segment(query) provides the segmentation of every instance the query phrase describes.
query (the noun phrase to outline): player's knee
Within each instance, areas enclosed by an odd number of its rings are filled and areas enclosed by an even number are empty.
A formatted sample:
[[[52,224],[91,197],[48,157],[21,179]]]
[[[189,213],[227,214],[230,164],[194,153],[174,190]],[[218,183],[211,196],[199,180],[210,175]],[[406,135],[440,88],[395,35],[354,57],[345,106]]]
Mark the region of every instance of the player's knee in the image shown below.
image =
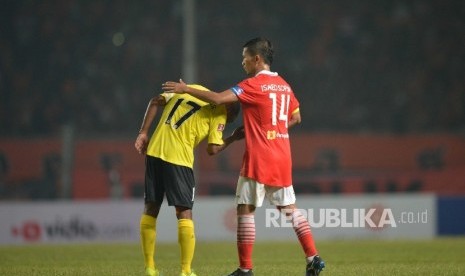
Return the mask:
[[[145,214],[157,218],[155,217],[159,217],[158,216],[160,209],[161,206],[159,204],[151,202],[145,204],[144,213]]]
[[[288,215],[292,214],[296,208],[297,207],[293,204],[289,204],[291,205],[281,206],[276,206],[276,207],[279,211],[284,212],[285,212],[287,216]]]
[[[256,207],[254,205],[244,204],[238,204],[237,207],[237,214],[240,215],[244,215],[253,214],[255,211]]]
[[[192,221],[192,210],[189,208],[180,206],[176,206],[176,213],[177,219],[191,219]]]

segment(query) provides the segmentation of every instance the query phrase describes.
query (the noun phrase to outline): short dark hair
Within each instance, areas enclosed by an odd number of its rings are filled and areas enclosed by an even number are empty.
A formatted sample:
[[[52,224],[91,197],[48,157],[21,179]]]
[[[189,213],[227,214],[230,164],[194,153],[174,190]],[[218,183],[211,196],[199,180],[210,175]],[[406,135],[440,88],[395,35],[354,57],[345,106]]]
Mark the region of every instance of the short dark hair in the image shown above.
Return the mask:
[[[263,58],[265,63],[269,65],[271,65],[273,61],[273,54],[274,56],[273,46],[271,42],[267,39],[262,37],[259,37],[252,39],[247,42],[243,45],[243,47],[248,49],[246,50],[252,55],[259,55]]]

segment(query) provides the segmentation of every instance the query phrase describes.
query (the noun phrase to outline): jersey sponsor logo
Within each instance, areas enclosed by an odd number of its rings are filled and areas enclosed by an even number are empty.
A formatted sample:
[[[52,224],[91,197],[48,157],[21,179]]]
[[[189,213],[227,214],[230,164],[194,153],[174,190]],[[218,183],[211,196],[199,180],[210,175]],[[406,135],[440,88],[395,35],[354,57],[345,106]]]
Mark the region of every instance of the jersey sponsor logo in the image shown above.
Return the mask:
[[[225,129],[225,125],[223,124],[218,124],[217,131],[223,131]]]
[[[276,131],[273,130],[269,131],[271,130],[267,131],[267,139],[270,140],[276,139]]]
[[[281,139],[289,139],[289,134],[287,133],[279,133],[274,130],[268,130],[267,133],[267,138],[268,140]]]

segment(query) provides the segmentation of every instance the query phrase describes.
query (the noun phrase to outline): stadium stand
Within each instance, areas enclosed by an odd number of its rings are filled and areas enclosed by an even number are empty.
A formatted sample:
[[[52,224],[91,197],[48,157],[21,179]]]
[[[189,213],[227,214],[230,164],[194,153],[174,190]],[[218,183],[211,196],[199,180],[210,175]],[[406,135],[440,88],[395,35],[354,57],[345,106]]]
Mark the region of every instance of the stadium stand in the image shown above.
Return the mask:
[[[198,2],[198,79],[206,86],[218,90],[227,88],[242,79],[240,48],[243,42],[259,33],[275,41],[277,58],[273,68],[288,78],[302,102],[303,131],[393,132],[398,133],[425,132],[463,132],[465,119],[465,82],[464,14],[463,1],[359,1],[355,4],[344,1],[327,2],[297,0],[284,4],[279,1],[230,1],[226,3],[207,0]],[[149,97],[159,92],[161,82],[168,79],[176,79],[180,76],[182,57],[181,47],[182,29],[181,1],[140,1],[129,4],[125,1],[88,1],[65,0],[61,1],[6,1],[1,10],[0,62],[0,135],[40,135],[57,133],[64,122],[73,123],[83,134],[133,134]]]

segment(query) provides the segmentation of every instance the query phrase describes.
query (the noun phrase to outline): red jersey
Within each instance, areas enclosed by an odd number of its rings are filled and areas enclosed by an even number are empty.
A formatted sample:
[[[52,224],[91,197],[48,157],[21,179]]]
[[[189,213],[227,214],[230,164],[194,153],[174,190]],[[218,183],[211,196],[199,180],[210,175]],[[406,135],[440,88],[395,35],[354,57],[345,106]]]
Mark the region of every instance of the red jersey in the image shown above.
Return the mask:
[[[270,186],[285,187],[292,185],[292,163],[288,129],[288,121],[292,114],[299,110],[299,103],[294,94],[289,84],[276,73],[264,70],[260,72],[255,76],[244,80],[231,89],[236,95],[241,103],[242,107],[246,146],[240,175]]]

